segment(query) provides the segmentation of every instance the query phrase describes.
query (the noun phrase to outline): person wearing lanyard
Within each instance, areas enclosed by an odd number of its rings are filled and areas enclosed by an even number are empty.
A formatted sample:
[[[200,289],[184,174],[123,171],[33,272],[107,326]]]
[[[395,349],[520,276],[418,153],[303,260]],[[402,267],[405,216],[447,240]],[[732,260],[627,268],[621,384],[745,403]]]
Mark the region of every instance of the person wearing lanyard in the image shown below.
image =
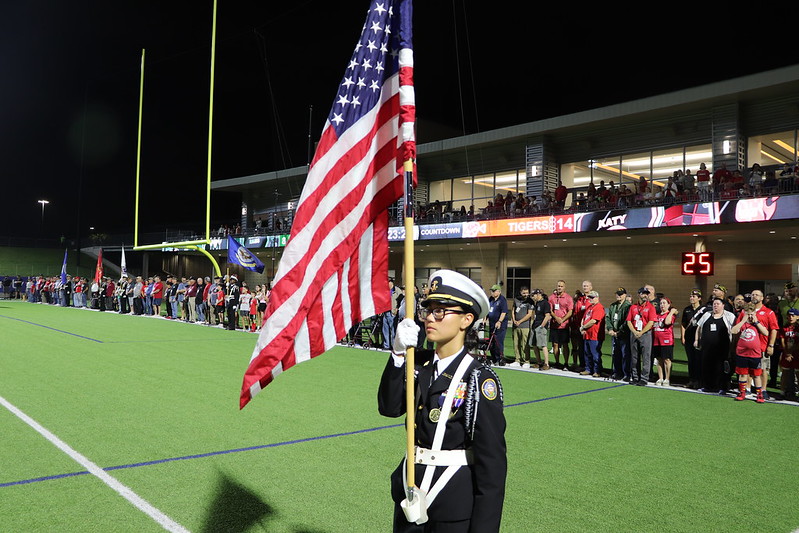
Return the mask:
[[[415,496],[412,503],[407,499],[406,457],[391,475],[391,491],[394,504],[393,532],[499,532],[503,506],[507,466],[502,386],[494,371],[473,357],[470,350],[476,346],[477,338],[472,326],[475,321],[487,315],[489,303],[481,287],[462,274],[448,270],[438,270],[431,274],[429,294],[421,303],[427,339],[436,346],[433,351],[415,350],[415,458]],[[378,391],[378,409],[383,416],[399,417],[406,413],[405,386],[405,348],[417,345],[418,327],[412,318],[405,318],[398,324],[390,356],[382,375]]]

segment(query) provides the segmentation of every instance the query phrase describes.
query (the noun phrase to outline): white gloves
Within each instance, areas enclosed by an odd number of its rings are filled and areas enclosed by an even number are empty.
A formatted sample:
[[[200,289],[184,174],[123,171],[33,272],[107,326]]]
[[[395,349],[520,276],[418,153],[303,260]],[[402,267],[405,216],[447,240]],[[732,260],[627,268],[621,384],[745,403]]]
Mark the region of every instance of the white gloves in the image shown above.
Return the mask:
[[[392,351],[396,354],[404,354],[408,346],[417,346],[418,338],[420,327],[410,318],[406,318],[398,323],[392,345]]]

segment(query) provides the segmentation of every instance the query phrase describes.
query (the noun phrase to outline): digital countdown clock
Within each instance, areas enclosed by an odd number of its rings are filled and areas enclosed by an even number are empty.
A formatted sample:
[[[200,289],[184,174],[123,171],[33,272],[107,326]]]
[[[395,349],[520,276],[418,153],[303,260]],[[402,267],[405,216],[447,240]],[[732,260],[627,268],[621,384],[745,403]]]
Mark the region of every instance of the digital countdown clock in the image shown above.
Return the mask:
[[[682,252],[681,267],[681,271],[682,275],[691,275],[712,276],[714,273],[714,252]]]

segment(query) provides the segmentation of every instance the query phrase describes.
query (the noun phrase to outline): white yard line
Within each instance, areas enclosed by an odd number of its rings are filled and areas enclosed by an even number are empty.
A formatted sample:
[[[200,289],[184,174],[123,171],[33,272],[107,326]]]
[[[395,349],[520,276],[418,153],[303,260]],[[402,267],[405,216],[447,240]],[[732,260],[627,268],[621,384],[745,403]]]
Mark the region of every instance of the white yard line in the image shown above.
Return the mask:
[[[0,404],[47,439],[51,443],[61,450],[108,486],[140,510],[149,516],[166,530],[172,532],[189,533],[187,529],[153,506],[100,467],[78,452],[5,399],[0,395]]]

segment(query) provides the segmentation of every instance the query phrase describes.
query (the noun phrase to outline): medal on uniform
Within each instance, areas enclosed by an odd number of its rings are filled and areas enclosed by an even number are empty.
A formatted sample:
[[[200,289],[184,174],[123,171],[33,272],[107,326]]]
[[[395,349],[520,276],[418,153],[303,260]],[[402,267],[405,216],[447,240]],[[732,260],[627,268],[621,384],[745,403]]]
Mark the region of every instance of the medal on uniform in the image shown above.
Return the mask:
[[[457,410],[462,404],[465,398],[466,390],[466,382],[460,382],[455,391],[452,407],[449,418],[452,418],[455,414]],[[435,423],[439,420],[441,413],[446,397],[446,390],[439,397],[438,402],[440,407],[431,409],[429,413],[429,419]]]

